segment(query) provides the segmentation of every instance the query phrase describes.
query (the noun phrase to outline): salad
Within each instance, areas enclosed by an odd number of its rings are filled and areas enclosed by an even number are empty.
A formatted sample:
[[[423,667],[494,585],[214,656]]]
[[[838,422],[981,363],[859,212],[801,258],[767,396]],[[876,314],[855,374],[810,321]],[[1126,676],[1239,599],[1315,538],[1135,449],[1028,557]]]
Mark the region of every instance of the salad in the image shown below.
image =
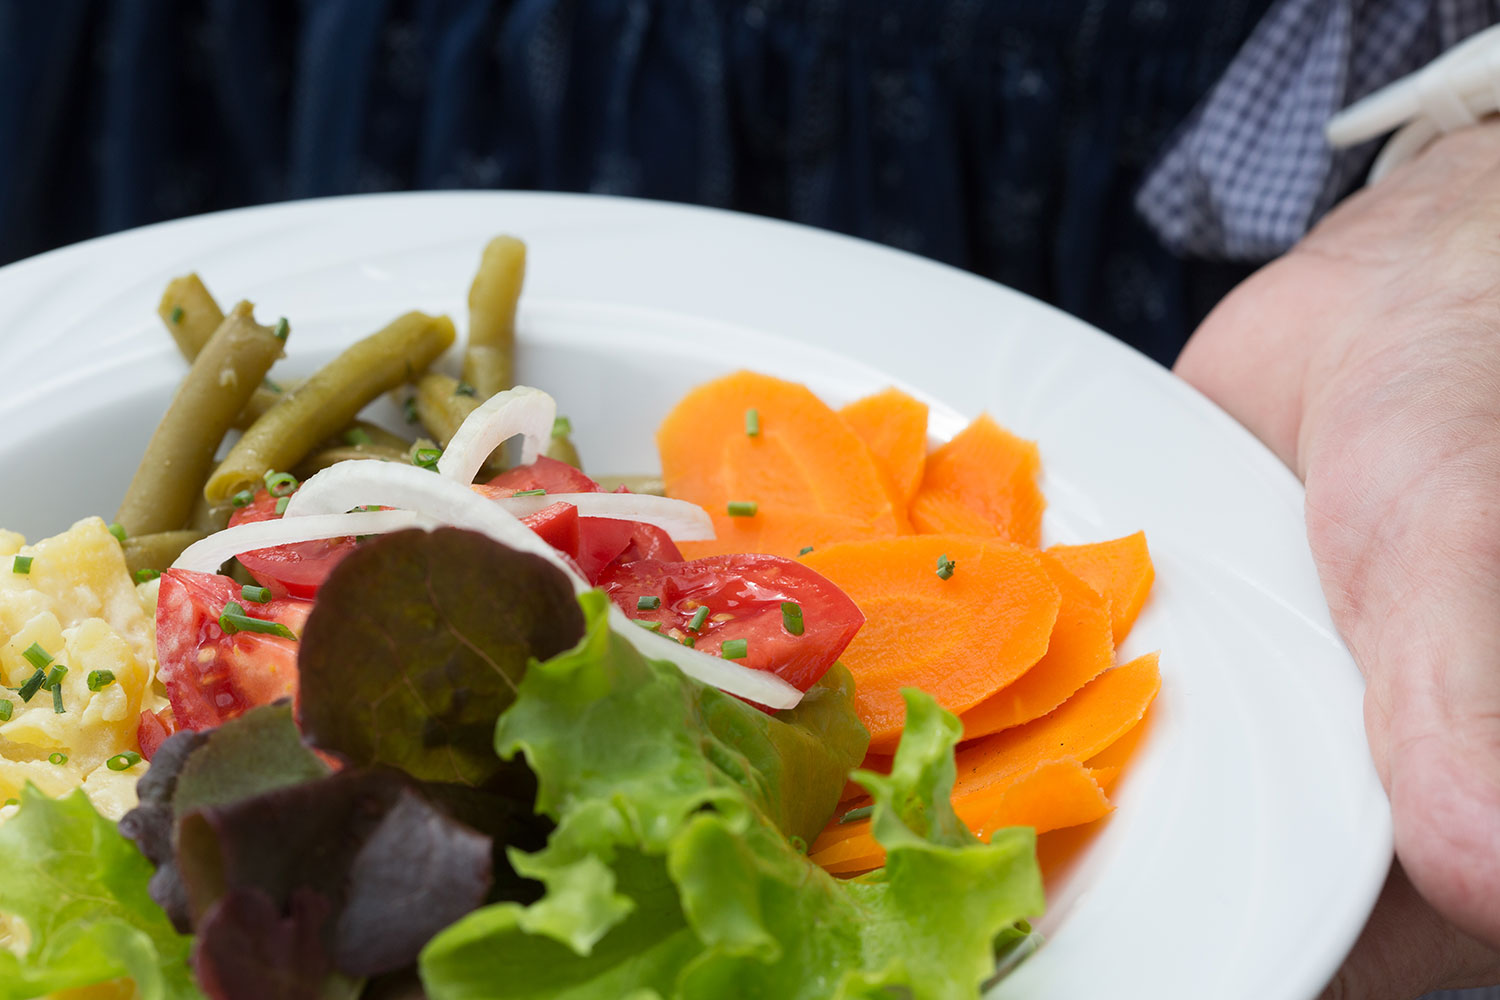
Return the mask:
[[[0,666],[13,693],[0,709],[0,842],[11,865],[0,881],[0,998],[85,989],[100,997],[725,997],[965,997],[1036,943],[1025,921],[1043,909],[1036,833],[1097,820],[1159,681],[1153,656],[1116,667],[1112,657],[1151,586],[1143,539],[1040,550],[1035,449],[983,419],[929,455],[925,406],[893,389],[834,412],[801,386],[747,372],[690,393],[659,430],[664,477],[604,483],[582,473],[570,426],[546,392],[514,384],[514,324],[525,246],[505,236],[487,246],[474,284],[461,374],[433,367],[456,338],[447,318],[406,314],[296,385],[271,378],[292,326],[259,324],[247,302],[224,312],[194,275],[169,284],[159,314],[191,365],[112,523],[92,518],[34,546],[0,533]],[[395,392],[417,441],[359,416],[384,394]]]

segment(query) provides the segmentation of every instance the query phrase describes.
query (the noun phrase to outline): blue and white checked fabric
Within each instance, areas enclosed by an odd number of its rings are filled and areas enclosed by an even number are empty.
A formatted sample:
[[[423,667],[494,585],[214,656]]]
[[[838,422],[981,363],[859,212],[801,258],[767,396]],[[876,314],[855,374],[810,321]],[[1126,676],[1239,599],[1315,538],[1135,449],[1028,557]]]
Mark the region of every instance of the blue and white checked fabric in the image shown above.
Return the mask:
[[[1500,0],[1277,0],[1217,84],[1176,135],[1137,193],[1136,207],[1168,247],[1181,256],[1259,263],[1284,253],[1364,174],[1379,147],[1379,140],[1339,152],[1327,146],[1322,129],[1331,115],[1351,102],[1425,65],[1447,48],[1500,19]]]

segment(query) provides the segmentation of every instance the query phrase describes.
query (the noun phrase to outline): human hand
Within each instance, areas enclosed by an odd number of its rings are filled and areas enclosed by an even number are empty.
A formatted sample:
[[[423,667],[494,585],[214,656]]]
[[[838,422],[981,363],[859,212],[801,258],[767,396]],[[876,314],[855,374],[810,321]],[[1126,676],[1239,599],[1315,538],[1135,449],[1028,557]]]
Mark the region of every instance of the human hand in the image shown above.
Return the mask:
[[[1175,369],[1264,440],[1305,482],[1308,533],[1333,617],[1367,680],[1365,721],[1374,761],[1391,799],[1399,862],[1361,939],[1324,999],[1406,1000],[1432,988],[1500,984],[1500,124],[1489,123],[1448,136],[1377,185],[1349,198],[1289,253],[1244,282],[1203,322]]]

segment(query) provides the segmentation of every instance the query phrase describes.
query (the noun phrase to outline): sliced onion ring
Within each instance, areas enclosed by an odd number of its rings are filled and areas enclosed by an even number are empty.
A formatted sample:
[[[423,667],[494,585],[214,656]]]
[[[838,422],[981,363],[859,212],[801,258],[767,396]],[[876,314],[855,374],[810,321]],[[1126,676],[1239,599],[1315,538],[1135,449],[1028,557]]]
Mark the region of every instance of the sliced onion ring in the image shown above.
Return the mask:
[[[490,499],[517,517],[526,517],[558,502],[573,505],[580,516],[619,519],[647,523],[663,529],[675,541],[711,540],[716,537],[712,519],[702,507],[687,501],[644,494],[590,492],[586,493],[565,493],[497,498]]]
[[[392,510],[346,513],[330,513],[295,519],[286,518],[242,523],[212,534],[188,546],[173,563],[173,568],[210,573],[217,572],[222,564],[242,553],[275,546],[349,536],[386,533],[416,527],[432,527],[434,522],[410,511]]]
[[[540,556],[565,572],[579,594],[590,589],[590,584],[561,555],[499,504],[472,491],[469,487],[416,467],[374,460],[356,460],[337,463],[307,479],[288,503],[284,520],[292,521],[331,516],[336,512],[363,505],[389,506],[413,511],[437,522],[476,531],[508,547]],[[802,692],[775,675],[702,653],[642,628],[611,603],[610,622],[615,631],[640,652],[651,658],[668,660],[694,679],[774,709],[792,708],[801,700]]]
[[[437,471],[441,476],[467,485],[472,482],[482,465],[503,442],[518,434],[523,436],[521,464],[530,464],[536,460],[550,438],[556,415],[556,403],[549,394],[529,386],[518,386],[491,396],[466,418],[452,437],[437,464]]]

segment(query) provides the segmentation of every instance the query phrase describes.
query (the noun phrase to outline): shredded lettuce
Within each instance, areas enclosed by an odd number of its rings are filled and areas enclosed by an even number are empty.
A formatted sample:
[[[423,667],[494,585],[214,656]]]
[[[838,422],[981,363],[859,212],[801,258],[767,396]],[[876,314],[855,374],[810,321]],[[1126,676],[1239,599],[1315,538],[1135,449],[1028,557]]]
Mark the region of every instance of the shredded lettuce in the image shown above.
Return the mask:
[[[19,1000],[123,977],[134,978],[141,1000],[183,1000],[202,996],[194,985],[188,959],[192,938],[178,934],[146,890],[153,868],[130,841],[119,835],[115,824],[99,815],[80,790],[53,800],[29,784],[23,789],[18,813],[0,828],[0,856],[6,860],[0,879],[0,911],[24,922],[29,943],[11,942],[19,950],[0,949],[0,999]]]
[[[803,797],[822,803],[865,749],[862,737],[839,719],[853,717],[846,691],[829,690],[804,708],[773,718],[644,657],[608,630],[603,595],[582,596],[588,631],[578,647],[530,668],[496,730],[496,748],[503,757],[522,754],[538,778],[538,809],[558,822],[546,848],[531,855],[511,852],[515,870],[543,882],[547,893],[530,907],[507,902],[475,911],[432,939],[419,960],[424,984],[432,1000],[479,998],[717,998],[730,997],[827,998],[887,997],[897,988],[918,999],[972,998],[994,967],[995,938],[1043,908],[1041,884],[1030,830],[1004,830],[987,846],[972,836],[952,812],[953,746],[961,732],[957,720],[920,692],[907,692],[908,724],[890,777],[858,774],[875,799],[874,831],[889,853],[886,868],[857,879],[838,881],[810,863],[797,847],[813,833],[812,810],[787,805]]]

